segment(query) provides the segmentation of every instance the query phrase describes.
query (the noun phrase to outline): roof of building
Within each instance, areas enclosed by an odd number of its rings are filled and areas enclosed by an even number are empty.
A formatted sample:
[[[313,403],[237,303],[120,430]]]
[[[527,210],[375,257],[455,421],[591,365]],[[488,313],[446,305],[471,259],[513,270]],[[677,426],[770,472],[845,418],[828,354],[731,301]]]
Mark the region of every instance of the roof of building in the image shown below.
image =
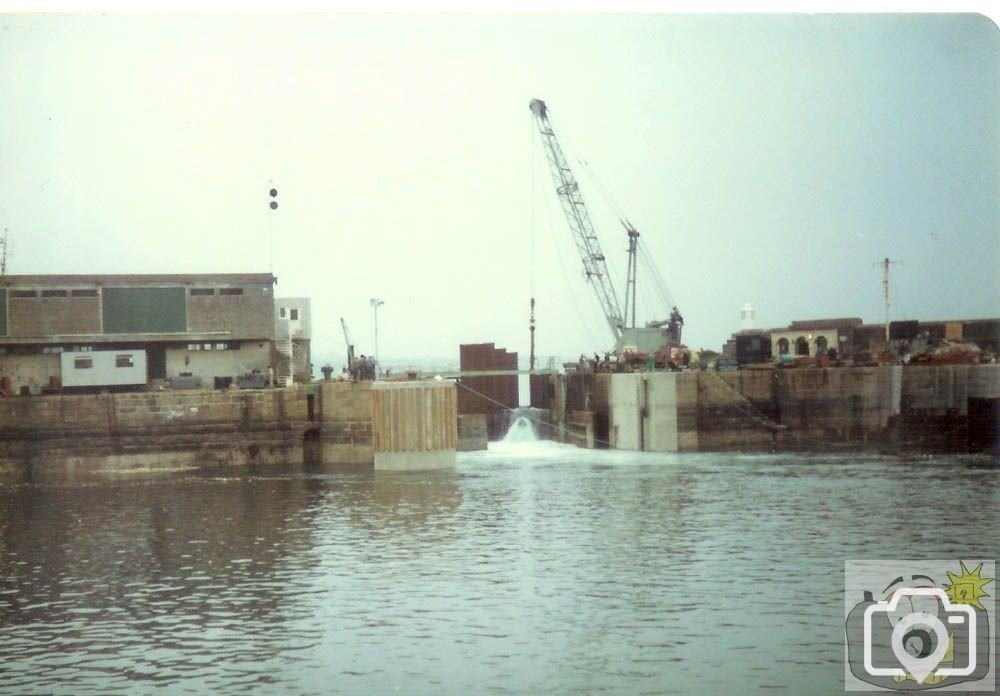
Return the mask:
[[[837,329],[845,327],[856,327],[862,325],[862,318],[852,317],[845,318],[835,318],[792,321],[786,329],[774,329],[778,331],[787,330],[814,329]]]
[[[191,285],[198,284],[276,284],[277,278],[270,273],[233,273],[231,274],[129,274],[107,275],[12,275],[0,276],[0,285],[6,286],[49,285],[140,285],[173,284]]]

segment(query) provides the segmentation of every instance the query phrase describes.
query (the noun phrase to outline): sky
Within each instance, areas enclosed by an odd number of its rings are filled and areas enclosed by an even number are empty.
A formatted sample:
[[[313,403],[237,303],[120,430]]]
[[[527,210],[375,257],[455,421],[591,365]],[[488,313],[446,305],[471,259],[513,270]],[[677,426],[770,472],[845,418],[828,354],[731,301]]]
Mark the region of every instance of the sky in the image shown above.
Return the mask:
[[[716,349],[740,326],[740,308],[749,301],[761,329],[809,318],[856,316],[870,322],[884,321],[880,259],[891,258],[892,319],[978,318],[1000,316],[1000,34],[993,21],[979,14],[810,15],[556,14],[308,14],[88,15],[7,13],[0,16],[0,223],[9,232],[11,274],[274,272],[279,296],[312,298],[314,363],[344,363],[343,316],[361,353],[374,351],[373,298],[379,298],[379,353],[383,363],[454,362],[461,343],[493,342],[528,358],[529,297],[536,297],[537,354],[566,360],[608,349],[613,342],[557,201],[529,100],[542,98],[576,175],[619,293],[624,292],[627,239],[615,211],[620,210],[639,231],[683,315],[687,346]],[[640,272],[638,320],[665,319],[667,314]],[[279,208],[270,213],[268,189],[277,187]]]

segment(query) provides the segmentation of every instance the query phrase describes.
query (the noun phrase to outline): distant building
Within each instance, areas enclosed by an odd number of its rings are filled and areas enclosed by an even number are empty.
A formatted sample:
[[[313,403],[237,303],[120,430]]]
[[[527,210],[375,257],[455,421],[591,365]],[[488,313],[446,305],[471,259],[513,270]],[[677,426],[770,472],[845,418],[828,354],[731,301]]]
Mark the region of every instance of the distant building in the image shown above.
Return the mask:
[[[844,356],[852,353],[855,340],[855,330],[863,324],[861,318],[835,318],[794,321],[786,328],[769,330],[773,358],[782,359],[801,357],[817,357],[828,354],[831,350],[835,350],[837,355]]]
[[[885,344],[885,324],[865,324],[858,317],[792,321],[787,327],[764,330],[742,330],[735,332],[723,347],[723,354],[736,360],[742,365],[747,363],[789,360],[799,357],[818,357],[829,354],[835,349],[837,357],[850,358],[862,353],[877,354],[885,350],[899,356],[916,353],[930,344],[943,339],[973,342],[982,350],[996,354],[1000,345],[1000,319],[949,320],[924,322],[914,320],[889,322],[889,344]]]
[[[140,352],[145,366],[144,383],[170,380],[223,388],[239,377],[255,371],[266,378],[277,361],[274,286],[276,280],[272,274],[177,274],[173,275],[17,275],[0,277],[0,377],[5,394],[38,393],[44,390],[77,385],[94,386],[122,384],[120,378],[129,371],[125,384],[135,384]],[[88,353],[115,353],[115,359],[107,360],[78,355]],[[75,354],[71,361],[61,357],[63,353]]]

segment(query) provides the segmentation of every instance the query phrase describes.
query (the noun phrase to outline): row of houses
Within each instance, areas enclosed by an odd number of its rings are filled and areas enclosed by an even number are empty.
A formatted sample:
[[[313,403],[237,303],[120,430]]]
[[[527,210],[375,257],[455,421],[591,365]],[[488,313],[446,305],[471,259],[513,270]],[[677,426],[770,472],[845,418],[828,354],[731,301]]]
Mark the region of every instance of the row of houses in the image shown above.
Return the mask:
[[[828,355],[851,358],[863,353],[874,354],[887,350],[897,355],[912,354],[937,341],[946,340],[974,342],[981,350],[996,354],[1000,345],[1000,319],[984,319],[933,321],[928,322],[911,320],[890,322],[888,344],[885,324],[864,324],[861,319],[852,317],[793,321],[786,327],[771,329],[744,329],[733,334],[723,348],[723,354],[743,364]]]
[[[76,275],[0,275],[0,391],[4,396],[37,394],[55,390],[151,386],[226,388],[235,383],[254,387],[310,380],[311,315],[309,298],[275,298],[276,277],[266,274]]]

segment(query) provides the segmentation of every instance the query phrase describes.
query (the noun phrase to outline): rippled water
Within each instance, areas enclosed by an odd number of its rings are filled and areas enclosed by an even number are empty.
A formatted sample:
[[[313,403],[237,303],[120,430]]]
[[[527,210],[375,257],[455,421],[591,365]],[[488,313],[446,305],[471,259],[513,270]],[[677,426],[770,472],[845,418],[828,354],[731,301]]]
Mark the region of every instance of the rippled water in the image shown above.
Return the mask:
[[[7,693],[374,693],[744,693],[758,689],[794,694],[843,692],[843,562],[850,558],[1000,557],[1000,472],[957,457],[917,459],[720,455],[663,455],[581,450],[551,443],[497,443],[488,452],[461,454],[455,472],[401,475],[308,471],[0,489],[0,691]]]

